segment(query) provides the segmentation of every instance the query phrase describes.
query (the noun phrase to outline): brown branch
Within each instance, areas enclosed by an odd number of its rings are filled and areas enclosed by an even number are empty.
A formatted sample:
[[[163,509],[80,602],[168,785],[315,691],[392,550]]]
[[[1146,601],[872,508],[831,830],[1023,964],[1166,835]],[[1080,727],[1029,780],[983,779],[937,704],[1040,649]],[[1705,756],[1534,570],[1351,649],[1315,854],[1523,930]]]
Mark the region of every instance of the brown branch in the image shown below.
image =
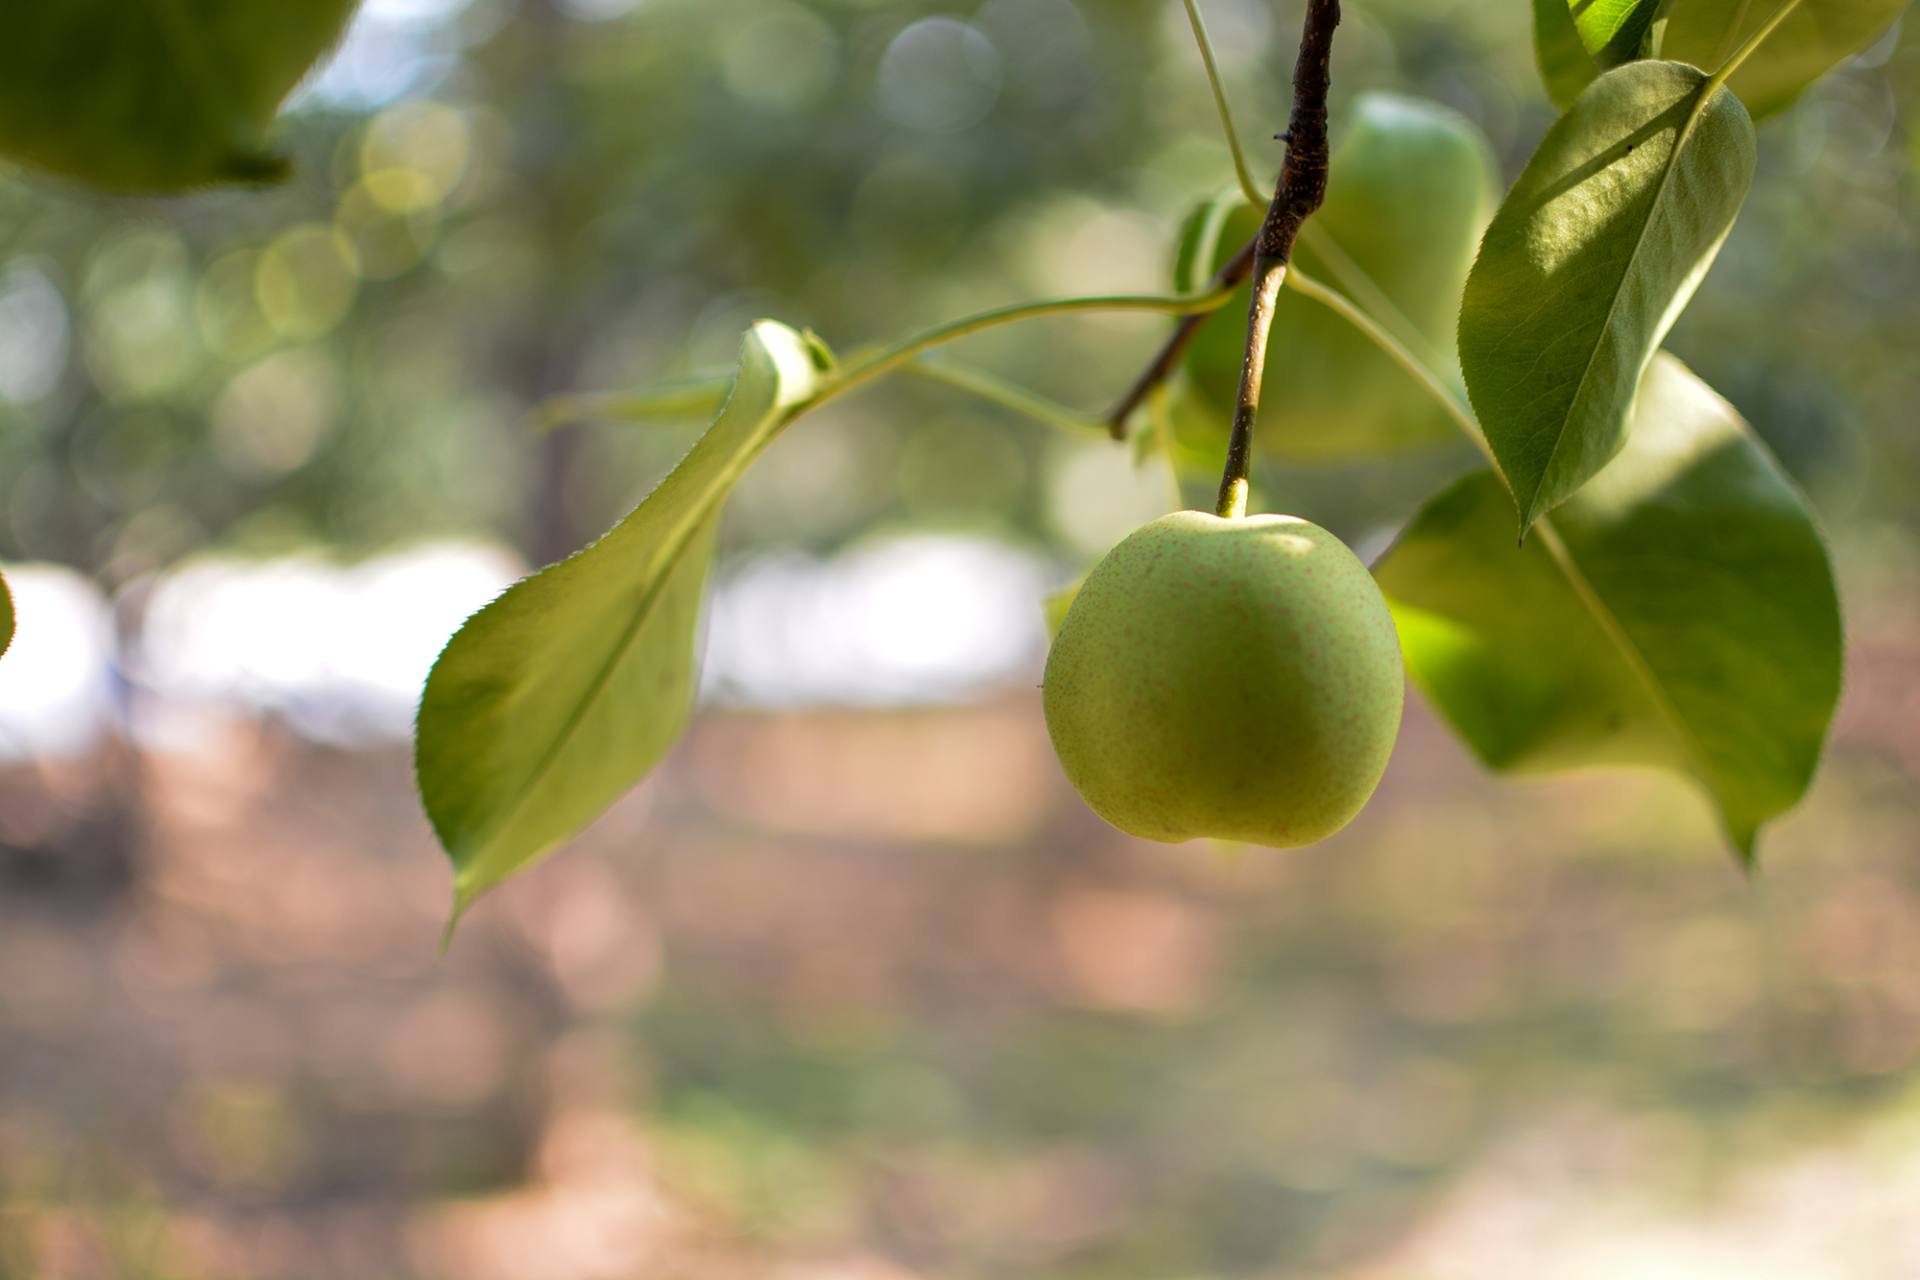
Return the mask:
[[[1327,102],[1331,84],[1330,71],[1332,40],[1341,17],[1340,0],[1309,0],[1294,78],[1294,98],[1288,134],[1281,135],[1288,145],[1275,196],[1260,235],[1259,255],[1286,261],[1302,225],[1322,204],[1327,187],[1330,152]]]
[[[1264,377],[1265,358],[1277,300],[1297,235],[1305,222],[1322,204],[1327,186],[1330,153],[1327,104],[1333,34],[1340,20],[1340,0],[1309,0],[1294,80],[1294,103],[1287,138],[1287,152],[1274,197],[1256,243],[1252,295],[1240,383],[1216,513],[1223,517],[1244,515],[1251,473],[1252,439]]]
[[[1325,199],[1330,151],[1327,102],[1333,34],[1341,18],[1339,0],[1308,0],[1294,80],[1294,97],[1285,158],[1261,232],[1215,274],[1215,287],[1239,283],[1270,271],[1284,270],[1300,228]],[[1184,317],[1165,345],[1108,416],[1109,429],[1116,439],[1124,439],[1127,421],[1153,390],[1171,377],[1208,316],[1204,314]],[[1261,327],[1256,345],[1253,329],[1260,326],[1260,297],[1265,290],[1256,290],[1249,328],[1249,355],[1263,366],[1267,328]],[[1236,406],[1235,437],[1248,436],[1241,444],[1250,447],[1251,412],[1242,431],[1242,406]],[[1230,444],[1229,478],[1222,483],[1225,490],[1235,468]],[[1258,384],[1252,388],[1253,408],[1257,408]]]
[[[1201,328],[1214,313],[1210,311],[1183,316],[1160,351],[1107,417],[1109,432],[1116,441],[1125,439],[1128,420],[1153,391],[1171,377]],[[1251,240],[1214,275],[1210,288],[1217,289],[1242,283],[1252,275],[1257,237]]]

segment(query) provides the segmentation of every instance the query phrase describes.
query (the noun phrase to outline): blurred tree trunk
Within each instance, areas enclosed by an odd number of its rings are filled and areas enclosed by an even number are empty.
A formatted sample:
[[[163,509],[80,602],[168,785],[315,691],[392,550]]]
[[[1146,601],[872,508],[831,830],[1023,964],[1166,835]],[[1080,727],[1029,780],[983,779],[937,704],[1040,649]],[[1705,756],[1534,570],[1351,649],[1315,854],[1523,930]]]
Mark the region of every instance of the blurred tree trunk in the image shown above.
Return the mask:
[[[530,301],[508,362],[516,398],[529,407],[576,387],[578,341],[573,331],[578,303],[571,288],[570,239],[574,224],[564,193],[570,148],[559,70],[564,53],[560,31],[565,20],[551,0],[520,0],[522,55],[515,171],[528,177],[533,194],[544,286]],[[575,551],[590,534],[571,507],[570,491],[582,445],[578,432],[562,431],[542,433],[532,445],[522,520],[521,545],[534,565],[549,564]]]

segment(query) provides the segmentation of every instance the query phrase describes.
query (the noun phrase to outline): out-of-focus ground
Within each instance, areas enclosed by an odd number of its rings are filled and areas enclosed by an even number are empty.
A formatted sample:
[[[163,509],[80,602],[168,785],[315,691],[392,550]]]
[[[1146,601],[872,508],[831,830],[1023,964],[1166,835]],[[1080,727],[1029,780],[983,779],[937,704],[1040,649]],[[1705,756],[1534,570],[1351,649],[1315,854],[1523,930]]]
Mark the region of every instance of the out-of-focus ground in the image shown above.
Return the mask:
[[[1104,829],[1059,779],[1033,693],[913,712],[707,713],[667,766],[566,853],[485,900],[437,959],[449,877],[414,803],[402,750],[327,751],[248,718],[203,727],[193,751],[103,750],[84,762],[16,767],[0,781],[0,1278],[622,1280],[641,1277],[1305,1277],[1351,1280],[1910,1280],[1920,1269],[1920,636],[1911,594],[1854,614],[1850,688],[1831,758],[1808,805],[1770,833],[1763,872],[1749,882],[1717,848],[1703,805],[1675,784],[1634,773],[1515,785],[1488,781],[1414,700],[1400,754],[1375,805],[1335,841],[1290,854],[1144,845]]]

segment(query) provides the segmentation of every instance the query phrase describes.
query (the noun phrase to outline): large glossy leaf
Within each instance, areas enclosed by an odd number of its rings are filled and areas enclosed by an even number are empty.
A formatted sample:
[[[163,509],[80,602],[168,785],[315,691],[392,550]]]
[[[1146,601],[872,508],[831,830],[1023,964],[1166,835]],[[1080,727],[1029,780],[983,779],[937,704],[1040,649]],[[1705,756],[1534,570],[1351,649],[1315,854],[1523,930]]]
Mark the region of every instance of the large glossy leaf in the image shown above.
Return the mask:
[[[713,541],[723,503],[746,468],[818,386],[820,358],[804,336],[771,321],[749,331],[732,396],[691,452],[633,512],[594,545],[518,583],[468,621],[441,654],[426,685],[416,728],[416,771],[425,808],[456,869],[456,914],[483,892],[577,832],[655,766],[677,740],[689,716],[695,685],[694,639]]]
[[[1646,55],[1653,23],[1662,0],[1565,0],[1579,37],[1600,68],[1611,68]]]
[[[1757,119],[1789,106],[1811,83],[1868,46],[1889,27],[1908,6],[1910,0],[1804,0],[1735,72],[1728,84]],[[1773,17],[1783,0],[1688,0],[1674,7],[1661,40],[1661,56],[1713,71]]]
[[[1749,859],[1758,827],[1795,804],[1809,785],[1840,688],[1843,633],[1825,547],[1801,499],[1734,410],[1679,362],[1663,353],[1648,366],[1629,447],[1524,547],[1514,546],[1507,494],[1491,471],[1468,476],[1430,503],[1377,566],[1414,678],[1481,759],[1496,770],[1527,773],[1603,764],[1653,765],[1686,774],[1706,789],[1733,844]]]
[[[1563,111],[1570,106],[1584,88],[1599,74],[1600,68],[1584,43],[1565,0],[1533,0],[1534,40],[1536,63],[1551,101]]]
[[[1619,449],[1640,373],[1716,256],[1744,200],[1755,167],[1752,125],[1738,101],[1693,68],[1670,62],[1640,61],[1601,75],[1549,131],[1487,230],[1466,288],[1459,323],[1459,352],[1469,394],[1518,505],[1523,532],[1541,514],[1569,497]]]
[[[344,29],[357,0],[9,0],[0,7],[0,154],[117,192],[170,191],[218,182],[270,180],[284,171],[284,161],[265,149],[265,133],[282,99]]]
[[[4,577],[0,577],[0,655],[3,655],[10,646],[15,630],[15,611],[10,591]]]
[[[1333,156],[1326,204],[1307,224],[1294,254],[1302,268],[1336,284],[1399,329],[1406,340],[1445,359],[1468,265],[1497,193],[1491,150],[1474,124],[1443,106],[1395,95],[1369,92],[1356,100]],[[1337,316],[1309,300],[1283,293],[1271,334],[1258,442],[1264,451],[1296,458],[1352,457],[1452,439],[1452,429],[1415,382]],[[1245,290],[1206,323],[1185,365],[1191,390],[1179,424],[1183,443],[1213,443],[1228,435],[1244,346],[1248,294]],[[1182,289],[1197,288],[1256,232],[1262,213],[1227,195],[1191,222],[1177,274]],[[1210,254],[1196,252],[1204,239],[1214,248]]]

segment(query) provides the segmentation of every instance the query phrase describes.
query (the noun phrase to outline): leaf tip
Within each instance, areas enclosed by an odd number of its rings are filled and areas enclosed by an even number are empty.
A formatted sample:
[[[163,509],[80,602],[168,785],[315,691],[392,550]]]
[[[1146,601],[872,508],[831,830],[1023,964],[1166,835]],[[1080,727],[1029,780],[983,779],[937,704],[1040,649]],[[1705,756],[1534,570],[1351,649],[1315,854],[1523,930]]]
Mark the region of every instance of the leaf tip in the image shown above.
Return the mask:
[[[1519,514],[1517,535],[1519,545],[1524,546],[1527,538],[1541,518],[1548,514],[1555,503],[1549,499],[1544,483],[1536,488],[1528,499],[1522,500],[1516,490],[1515,499]]]
[[[451,909],[440,939],[437,956],[444,961],[449,951],[458,926],[477,897],[477,893],[456,882]]]
[[[830,374],[836,369],[837,361],[830,347],[816,331],[809,327],[801,331],[800,336],[816,371],[821,374]]]

